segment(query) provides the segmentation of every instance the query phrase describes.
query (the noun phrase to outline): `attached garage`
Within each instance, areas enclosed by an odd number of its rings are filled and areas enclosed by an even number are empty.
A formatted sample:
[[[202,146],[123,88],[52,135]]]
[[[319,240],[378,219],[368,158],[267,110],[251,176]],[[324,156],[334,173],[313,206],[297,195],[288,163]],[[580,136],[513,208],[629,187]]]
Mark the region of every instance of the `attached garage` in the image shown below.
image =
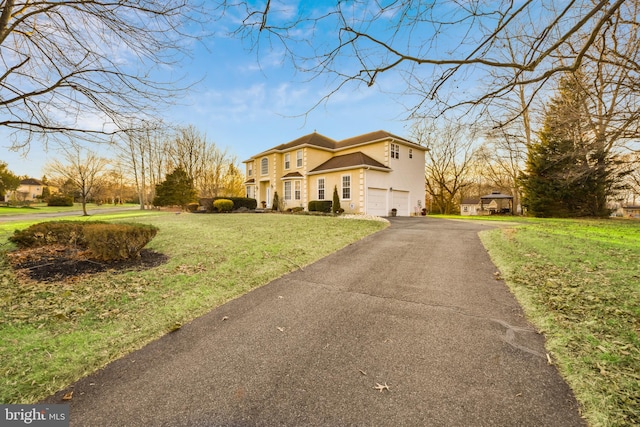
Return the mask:
[[[397,216],[410,216],[409,203],[409,192],[405,191],[393,190],[391,193],[391,208],[397,209]]]
[[[375,188],[367,188],[366,214],[370,215],[381,216],[387,216],[390,214],[387,210],[387,190],[383,189]]]

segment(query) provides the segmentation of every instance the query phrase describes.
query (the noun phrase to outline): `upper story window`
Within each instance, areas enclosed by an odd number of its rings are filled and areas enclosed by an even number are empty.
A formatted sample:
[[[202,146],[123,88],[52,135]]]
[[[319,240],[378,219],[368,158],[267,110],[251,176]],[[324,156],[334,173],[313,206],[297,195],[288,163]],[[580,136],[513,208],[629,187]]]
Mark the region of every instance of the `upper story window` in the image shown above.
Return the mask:
[[[247,164],[247,174],[248,176],[252,176],[253,174],[253,162],[251,162]]]
[[[410,159],[413,158],[413,150],[411,149],[409,149],[409,157]]]
[[[319,178],[317,182],[318,194],[318,200],[324,200],[325,198],[325,179],[323,178]]]
[[[290,153],[286,153],[284,156],[284,169],[290,169]]]
[[[261,175],[267,175],[268,173],[268,160],[267,158],[263,158],[262,160],[261,158]]]
[[[399,159],[399,145],[397,144],[391,143],[390,147],[391,157],[392,158]]]
[[[298,168],[302,167],[303,154],[301,149],[296,152],[296,165]]]
[[[351,176],[349,175],[343,175],[342,178],[342,199],[349,200],[351,197]]]

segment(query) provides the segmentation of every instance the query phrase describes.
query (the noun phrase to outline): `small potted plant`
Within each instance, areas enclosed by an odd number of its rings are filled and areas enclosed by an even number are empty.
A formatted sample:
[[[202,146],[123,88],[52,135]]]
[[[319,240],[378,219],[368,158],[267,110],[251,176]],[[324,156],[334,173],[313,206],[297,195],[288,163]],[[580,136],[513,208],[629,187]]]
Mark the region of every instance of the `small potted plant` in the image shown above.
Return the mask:
[[[397,209],[396,208],[392,208],[391,211],[391,215],[392,217],[396,217],[397,213]]]

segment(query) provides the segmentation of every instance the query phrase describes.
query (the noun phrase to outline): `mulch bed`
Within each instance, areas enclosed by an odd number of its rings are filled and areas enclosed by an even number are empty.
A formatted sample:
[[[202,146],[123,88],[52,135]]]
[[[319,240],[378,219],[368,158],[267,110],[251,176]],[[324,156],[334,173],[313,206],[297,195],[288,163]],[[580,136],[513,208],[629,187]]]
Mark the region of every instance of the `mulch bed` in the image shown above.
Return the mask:
[[[37,248],[18,250],[9,253],[8,258],[11,265],[17,275],[38,281],[49,282],[62,281],[66,279],[88,274],[93,274],[112,270],[120,272],[130,270],[143,270],[152,268],[167,262],[169,257],[161,253],[146,249],[141,250],[139,258],[119,261],[100,261],[91,259],[88,252],[62,246],[47,246]]]

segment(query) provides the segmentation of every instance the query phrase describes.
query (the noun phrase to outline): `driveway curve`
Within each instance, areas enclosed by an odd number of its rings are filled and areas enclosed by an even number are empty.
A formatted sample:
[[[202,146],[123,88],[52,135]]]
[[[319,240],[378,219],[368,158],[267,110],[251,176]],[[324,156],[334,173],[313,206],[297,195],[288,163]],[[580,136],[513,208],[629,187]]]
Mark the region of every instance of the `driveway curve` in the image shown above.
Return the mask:
[[[543,337],[534,331],[503,282],[496,280],[496,270],[476,234],[490,225],[426,218],[392,218],[390,227],[232,301],[76,383],[71,389],[63,390],[46,401],[60,403],[65,392],[74,389],[70,410],[71,426],[522,426],[585,426],[570,389],[546,358]]]

